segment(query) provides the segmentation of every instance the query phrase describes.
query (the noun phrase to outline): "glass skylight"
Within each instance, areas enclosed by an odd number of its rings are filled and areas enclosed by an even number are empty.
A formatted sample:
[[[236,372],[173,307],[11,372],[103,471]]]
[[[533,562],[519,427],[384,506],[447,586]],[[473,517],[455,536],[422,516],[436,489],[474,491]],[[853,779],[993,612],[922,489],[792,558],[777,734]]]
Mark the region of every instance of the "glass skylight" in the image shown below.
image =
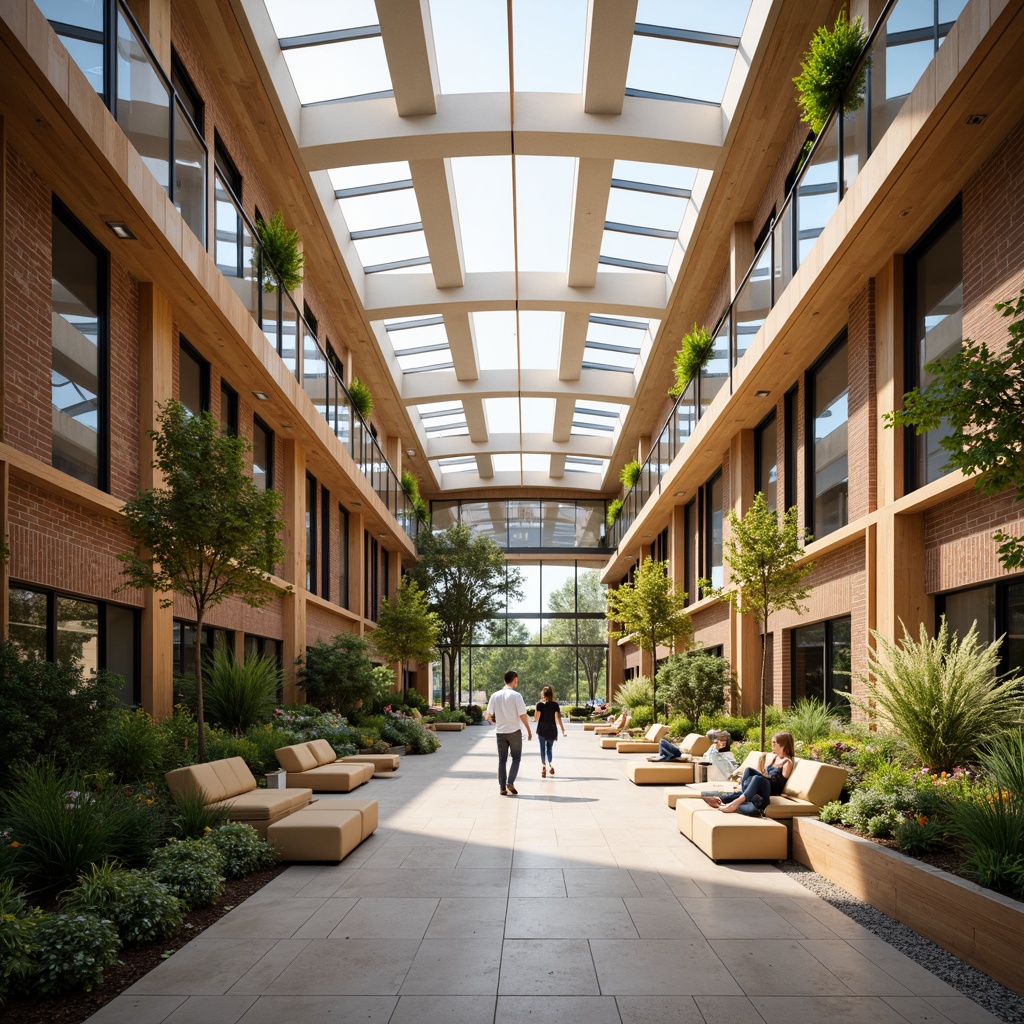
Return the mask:
[[[572,203],[576,159],[537,156],[533,157],[517,157],[515,161],[519,270],[524,271],[549,271],[563,273],[567,271]]]
[[[452,368],[453,364],[442,316],[436,316],[389,321],[385,323],[386,332],[403,372],[409,373]]]
[[[464,409],[461,402],[434,403],[416,406],[416,411],[419,415],[421,424],[428,437],[464,436],[469,433]]]
[[[520,402],[522,419],[525,431],[532,433],[550,434],[553,430],[556,401],[554,398],[522,398]]]
[[[587,436],[599,436],[608,437],[613,436],[620,424],[621,418],[628,410],[626,406],[595,401],[577,400],[574,410],[571,431],[572,435]]]
[[[462,239],[465,268],[468,273],[481,272],[510,271],[514,269],[511,169],[511,159],[503,156],[455,158],[450,161],[455,190]]]
[[[607,465],[607,460],[596,458],[589,458],[577,456],[567,456],[565,460],[565,472],[570,473],[603,474]]]
[[[513,15],[515,88],[518,92],[581,93],[582,87],[587,9],[587,0],[558,0],[557,4],[546,0],[513,0]]]
[[[628,318],[592,315],[589,322],[583,362],[583,368],[632,371],[636,367],[648,326],[648,321]]]
[[[517,433],[520,429],[520,414],[518,398],[488,398],[483,400],[483,404],[489,433],[493,434],[498,433],[504,434]]]
[[[719,3],[710,3],[705,0],[638,0],[636,22],[727,36],[741,36],[750,6],[749,0],[729,0]]]
[[[438,76],[442,93],[470,93],[507,92],[509,87],[508,42],[508,29],[505,4],[490,2],[467,3],[463,0],[430,0],[430,16],[434,39]]]

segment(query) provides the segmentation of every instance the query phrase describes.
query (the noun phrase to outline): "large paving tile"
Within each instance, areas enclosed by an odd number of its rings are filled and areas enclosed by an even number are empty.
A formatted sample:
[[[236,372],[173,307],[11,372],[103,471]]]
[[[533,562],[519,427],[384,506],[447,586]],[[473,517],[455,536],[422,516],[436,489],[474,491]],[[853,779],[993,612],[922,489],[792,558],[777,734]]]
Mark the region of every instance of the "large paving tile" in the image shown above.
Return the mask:
[[[460,996],[419,996],[405,995],[400,997],[389,1024],[483,1024],[494,1019],[496,999],[494,995]]]
[[[527,870],[512,868],[509,886],[509,897],[563,897],[567,894],[563,871],[558,868]]]
[[[128,989],[128,994],[223,995],[275,945],[275,940],[267,938],[228,938],[204,941],[200,938],[189,943]]]
[[[344,898],[332,897],[323,901],[323,905],[293,934],[292,938],[301,939],[326,938],[358,901],[353,897]]]
[[[86,1024],[162,1024],[172,1012],[190,997],[182,995],[121,995],[100,1009],[86,1020]]]
[[[640,897],[640,891],[628,870],[616,867],[593,867],[572,865],[563,870],[567,894],[571,897],[603,896],[611,895],[623,897]]]
[[[499,972],[502,965],[502,942],[500,938],[447,939],[424,939],[418,949],[401,987],[401,996],[456,995],[493,995],[497,992]]]
[[[696,997],[662,996],[617,996],[616,1000],[622,1024],[704,1024],[708,1022],[720,1022],[724,1024],[765,1024],[747,999],[741,996],[700,996]]]
[[[224,996],[193,996],[186,1000],[165,1019],[164,1024],[194,1024],[198,1021],[208,1024],[238,1024],[257,1000],[257,995],[226,995]]]
[[[804,939],[800,943],[852,992],[858,995],[885,996],[909,996],[914,994],[898,981],[842,939]]]
[[[289,938],[323,907],[327,900],[323,898],[303,898],[295,896],[278,895],[272,898],[256,901],[247,900],[230,913],[216,922],[203,932],[203,939],[260,937],[267,938]]]
[[[958,994],[953,996],[920,998],[885,997],[885,1001],[899,1011],[904,1018],[913,1024],[931,1024],[936,1021],[936,1013],[942,1014],[939,1024],[944,1024],[947,1020],[956,1024],[999,1024],[1001,1019],[966,997]]]
[[[397,1001],[394,996],[312,995],[290,995],[286,996],[263,996],[252,1006],[240,1020],[238,1024],[281,1024],[286,1021],[304,1024],[387,1024],[391,1018]],[[193,1017],[192,1024],[213,1024],[202,1017]]]
[[[913,994],[923,996],[930,999],[934,997],[955,997],[960,994],[944,981],[874,935],[847,940],[850,946],[904,986]]]
[[[278,976],[266,990],[267,995],[397,995],[419,946],[418,940],[372,939],[319,939],[310,941],[305,948]]]
[[[533,1024],[620,1024],[621,1018],[614,999],[610,997],[573,995],[523,996],[502,995],[498,997],[494,1024],[521,1024],[526,1020]]]
[[[588,897],[539,900],[531,898],[509,898],[505,930],[505,939],[524,938],[638,938],[637,931],[621,898],[613,897]]]
[[[796,939],[710,939],[710,945],[725,963],[733,976],[746,994],[812,996],[854,995],[853,991],[817,959]]]
[[[503,897],[441,897],[424,936],[431,939],[501,939],[504,933],[507,900]]]
[[[822,996],[814,997],[794,995],[778,996],[753,996],[749,999],[766,1024],[821,1024],[822,1020],[836,1024],[906,1024],[906,1020],[882,998],[849,996]]]
[[[431,897],[365,897],[359,899],[328,937],[332,939],[381,938],[412,939],[422,938],[438,904],[438,899]]]
[[[513,939],[505,941],[502,953],[501,977],[498,991],[500,995],[550,996],[567,995],[601,995],[588,942],[582,939]]]
[[[707,897],[703,898],[680,898],[679,902],[691,917],[706,938],[747,938],[760,935],[770,936],[774,939],[781,938],[802,938],[803,934],[762,899],[745,897]]]
[[[702,933],[691,917],[670,893],[667,898],[644,897],[638,898],[627,898],[623,901],[639,937],[646,939],[703,939]]]
[[[743,991],[719,958],[706,942],[698,939],[639,939],[635,940],[591,940],[591,947],[602,994],[681,996],[703,994],[740,995]]]

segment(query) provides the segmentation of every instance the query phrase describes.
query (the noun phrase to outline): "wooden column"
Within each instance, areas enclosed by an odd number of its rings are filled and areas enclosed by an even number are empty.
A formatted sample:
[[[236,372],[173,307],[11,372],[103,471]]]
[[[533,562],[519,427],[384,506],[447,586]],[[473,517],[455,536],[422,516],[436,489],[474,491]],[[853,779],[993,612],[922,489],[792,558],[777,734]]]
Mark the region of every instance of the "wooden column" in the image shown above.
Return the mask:
[[[751,714],[759,708],[762,638],[754,616],[740,614],[735,608],[730,608],[730,626],[731,662],[736,675],[736,686],[732,695],[734,704],[733,712],[737,714]],[[754,432],[746,428],[733,437],[730,448],[729,477],[730,509],[742,518],[753,502],[754,462]],[[771,666],[767,666],[769,700],[773,692]],[[723,526],[723,538],[728,541],[731,533],[727,517]],[[728,582],[728,565],[724,576]]]
[[[298,691],[296,661],[304,653],[306,645],[306,540],[305,521],[306,513],[305,460],[304,451],[299,443],[287,438],[284,443],[284,458],[280,474],[275,474],[276,481],[283,490],[284,541],[286,550],[283,565],[284,577],[293,587],[283,595],[282,610],[284,685],[284,697],[286,704],[304,700]]]

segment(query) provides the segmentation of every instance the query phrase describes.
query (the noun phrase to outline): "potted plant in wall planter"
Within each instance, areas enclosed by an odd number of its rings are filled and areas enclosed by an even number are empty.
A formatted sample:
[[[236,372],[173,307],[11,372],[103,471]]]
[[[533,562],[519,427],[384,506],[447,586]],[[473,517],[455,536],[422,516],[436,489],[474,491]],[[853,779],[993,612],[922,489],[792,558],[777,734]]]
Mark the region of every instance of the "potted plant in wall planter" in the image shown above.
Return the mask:
[[[606,514],[606,525],[609,529],[614,525],[621,511],[623,503],[621,499],[616,498],[608,503]]]
[[[708,329],[695,323],[692,330],[681,338],[680,347],[675,356],[674,365],[675,381],[668,393],[673,397],[678,397],[688,385],[690,380],[706,365],[714,349],[714,339]]]
[[[623,467],[620,474],[620,479],[622,483],[627,491],[632,488],[636,484],[640,477],[642,468],[638,460],[634,459],[626,463]]]
[[[281,209],[277,210],[269,220],[257,217],[256,226],[263,253],[267,257],[262,266],[262,288],[269,293],[276,291],[279,281],[286,291],[293,292],[303,281],[304,254],[299,248],[300,240],[298,231],[286,227]],[[254,266],[259,256],[254,255]]]
[[[373,410],[373,399],[369,387],[357,377],[354,377],[348,387],[348,391],[354,408],[364,420],[368,420]]]

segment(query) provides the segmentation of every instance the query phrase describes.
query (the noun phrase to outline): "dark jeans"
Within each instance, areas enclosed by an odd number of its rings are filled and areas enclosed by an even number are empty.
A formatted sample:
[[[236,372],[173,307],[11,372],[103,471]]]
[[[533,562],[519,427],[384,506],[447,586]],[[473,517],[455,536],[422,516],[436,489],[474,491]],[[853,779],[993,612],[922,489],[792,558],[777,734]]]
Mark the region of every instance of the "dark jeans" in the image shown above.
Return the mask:
[[[755,770],[748,767],[744,771],[741,781],[741,791],[733,794],[723,794],[721,798],[723,804],[739,800],[743,801],[737,809],[739,813],[752,816],[760,815],[769,806],[771,793],[771,785],[769,779]]]
[[[518,773],[522,753],[523,733],[519,730],[509,733],[497,733],[498,769],[498,777],[499,785],[502,790],[506,789],[508,783],[514,783]],[[511,768],[506,776],[506,763],[510,752],[511,754]]]
[[[665,761],[669,761],[677,759],[681,756],[681,749],[665,739],[661,739],[659,743],[659,752],[657,756],[654,760]]]
[[[537,735],[542,763],[551,764],[553,752],[553,746],[557,737],[548,738]]]

